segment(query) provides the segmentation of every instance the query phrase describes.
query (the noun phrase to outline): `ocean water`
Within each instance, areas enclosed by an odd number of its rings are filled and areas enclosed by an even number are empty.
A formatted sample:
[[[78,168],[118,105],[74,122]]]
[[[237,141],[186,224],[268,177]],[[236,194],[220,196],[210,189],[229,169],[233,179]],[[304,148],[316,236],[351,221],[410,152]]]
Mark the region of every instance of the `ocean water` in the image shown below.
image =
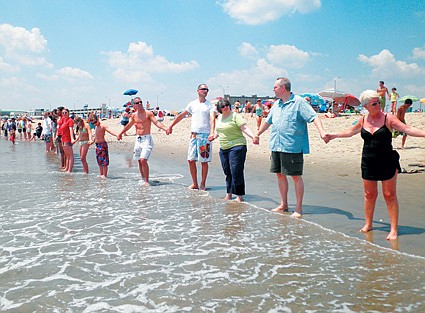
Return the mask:
[[[0,143],[0,312],[425,312],[425,259],[401,253],[329,230],[304,220],[295,220],[286,215],[277,216],[267,210],[248,204],[229,203],[212,197],[206,192],[188,190],[181,180],[187,169],[161,173],[152,168],[152,187],[142,186],[138,171],[125,155],[111,152],[111,163],[108,180],[99,178],[92,148],[88,157],[91,174],[83,176],[80,162],[76,160],[75,173],[67,174],[58,171],[58,158],[53,155],[45,156],[43,143],[19,143],[15,147],[1,138]]]

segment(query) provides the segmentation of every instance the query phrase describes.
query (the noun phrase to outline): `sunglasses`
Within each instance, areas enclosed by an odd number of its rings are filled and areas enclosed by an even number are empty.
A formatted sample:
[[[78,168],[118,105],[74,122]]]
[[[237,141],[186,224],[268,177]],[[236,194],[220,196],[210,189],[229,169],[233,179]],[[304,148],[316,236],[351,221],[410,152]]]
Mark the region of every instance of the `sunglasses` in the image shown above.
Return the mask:
[[[220,107],[221,109],[226,107],[230,107],[230,105],[228,104],[224,104],[220,105]]]
[[[371,103],[368,103],[373,106],[376,106],[381,103],[379,101],[375,101]]]
[[[139,102],[134,102],[134,104],[142,104],[142,101],[137,101]]]
[[[207,88],[200,88],[199,90],[205,91],[209,91],[209,89]]]

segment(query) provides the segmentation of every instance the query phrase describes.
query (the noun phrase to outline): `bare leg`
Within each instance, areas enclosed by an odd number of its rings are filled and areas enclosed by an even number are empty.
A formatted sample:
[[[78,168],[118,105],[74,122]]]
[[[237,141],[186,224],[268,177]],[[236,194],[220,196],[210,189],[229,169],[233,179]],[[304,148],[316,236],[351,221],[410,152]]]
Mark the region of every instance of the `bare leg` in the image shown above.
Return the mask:
[[[378,192],[377,189],[377,181],[363,180],[364,190],[364,204],[365,220],[365,224],[361,230],[360,228],[360,232],[365,233],[371,230],[372,230],[373,217],[374,213],[375,205],[377,197]]]
[[[86,144],[82,146],[80,146],[80,156],[83,168],[84,173],[88,174],[89,172],[88,168],[88,164],[86,158],[89,147],[89,146],[90,145]]]
[[[227,193],[224,199],[225,200],[231,200],[232,198],[232,193]]]
[[[101,178],[105,178],[107,177],[108,167],[106,166],[99,166],[100,172],[100,174]]]
[[[73,167],[74,163],[74,158],[72,146],[63,146],[64,153],[65,157],[65,171],[69,173],[72,172]]]
[[[386,202],[391,226],[390,232],[386,239],[389,240],[395,240],[398,235],[398,227],[399,207],[396,192],[397,172],[392,179],[382,182],[382,189],[385,201]]]
[[[280,194],[281,202],[280,206],[272,210],[272,212],[287,212],[288,210],[287,193],[288,195],[288,181],[286,176],[280,173],[276,173],[278,181],[278,186]]]
[[[149,185],[149,169],[148,162],[147,160],[142,158],[138,161],[139,165],[140,173],[141,171],[142,179],[144,180],[145,184],[145,185]]]
[[[190,174],[192,178],[192,185],[188,188],[193,189],[197,189],[199,188],[197,178],[197,174],[196,161],[187,161],[189,162],[189,166]]]
[[[304,186],[302,176],[292,176],[293,181],[296,195],[296,202],[297,200],[295,212],[290,216],[298,218],[302,216],[302,204],[304,192]]]
[[[402,140],[401,149],[404,149],[405,145],[405,144],[407,137],[406,135],[403,135]]]
[[[241,196],[237,196],[236,200],[234,201],[239,202],[243,202],[243,197]]]
[[[206,181],[208,173],[209,165],[208,167],[208,162],[203,162],[201,163],[202,171],[202,175],[200,187],[200,190],[206,190]]]

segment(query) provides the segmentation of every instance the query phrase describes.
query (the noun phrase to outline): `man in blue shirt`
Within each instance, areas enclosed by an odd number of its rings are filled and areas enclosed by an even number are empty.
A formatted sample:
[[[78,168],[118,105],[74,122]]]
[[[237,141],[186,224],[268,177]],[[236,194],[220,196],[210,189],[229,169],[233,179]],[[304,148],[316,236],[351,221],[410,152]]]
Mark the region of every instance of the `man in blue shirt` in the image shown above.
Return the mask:
[[[307,127],[307,123],[313,122],[317,128],[322,139],[324,138],[325,134],[322,124],[316,113],[305,99],[292,93],[289,79],[281,77],[276,80],[274,87],[274,91],[277,99],[267,117],[260,127],[256,136],[258,141],[260,135],[272,125],[270,136],[271,164],[270,171],[277,174],[281,205],[271,211],[278,212],[288,212],[288,206],[287,196],[288,190],[288,183],[287,176],[291,176],[294,182],[296,197],[296,207],[295,212],[290,216],[298,218],[302,216],[302,203],[304,191],[304,184],[302,179],[303,169],[303,154],[309,154],[309,143]]]

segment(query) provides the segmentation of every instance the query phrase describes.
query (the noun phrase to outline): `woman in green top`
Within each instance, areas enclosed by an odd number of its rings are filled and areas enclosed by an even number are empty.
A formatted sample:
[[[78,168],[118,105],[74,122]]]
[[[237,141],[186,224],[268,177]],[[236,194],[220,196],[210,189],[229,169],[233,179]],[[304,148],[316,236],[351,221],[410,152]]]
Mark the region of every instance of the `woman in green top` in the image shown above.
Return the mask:
[[[246,120],[239,114],[232,111],[230,101],[226,99],[222,99],[217,104],[217,111],[222,114],[218,116],[215,129],[214,138],[219,138],[220,148],[219,154],[222,166],[225,176],[227,194],[226,195],[225,200],[231,200],[234,193],[237,197],[235,201],[242,202],[243,200],[242,196],[245,195],[244,166],[247,151],[246,140],[242,133],[244,133],[254,141],[254,135],[246,124]]]

